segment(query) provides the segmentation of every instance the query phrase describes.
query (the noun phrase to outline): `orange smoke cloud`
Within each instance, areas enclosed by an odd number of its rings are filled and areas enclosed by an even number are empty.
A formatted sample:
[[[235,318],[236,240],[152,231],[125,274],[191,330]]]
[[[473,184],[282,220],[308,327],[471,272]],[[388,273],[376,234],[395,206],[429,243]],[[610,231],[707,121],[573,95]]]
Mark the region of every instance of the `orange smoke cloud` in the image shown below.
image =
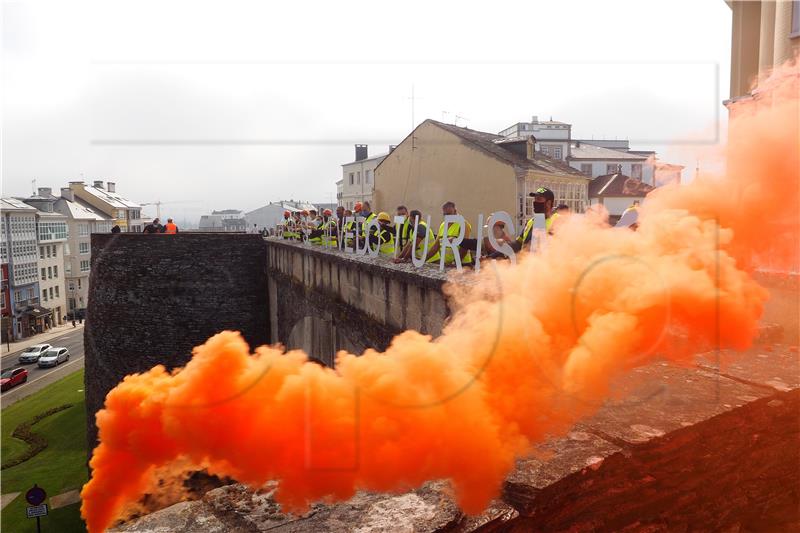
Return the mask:
[[[301,508],[316,500],[351,498],[356,490],[404,491],[431,479],[450,479],[459,503],[466,512],[480,512],[497,491],[516,459],[533,444],[562,431],[597,408],[608,393],[610,378],[657,355],[686,361],[685,345],[744,348],[751,342],[767,293],[749,277],[754,252],[788,256],[798,233],[798,71],[792,65],[784,70],[758,104],[741,103],[732,121],[728,176],[704,176],[689,185],[659,189],[643,210],[638,231],[609,229],[586,217],[571,217],[542,252],[522,258],[517,264],[485,265],[470,287],[450,285],[455,313],[440,337],[433,339],[410,330],[396,337],[384,354],[369,349],[362,356],[339,352],[335,371],[309,362],[302,352],[259,346],[253,355],[238,333],[223,332],[197,348],[186,367],[170,373],[160,366],[127,378],[107,395],[105,408],[97,414],[100,441],[91,461],[93,475],[82,491],[82,512],[92,533],[108,527],[123,505],[140,497],[154,469],[182,460],[257,487],[272,479],[280,480],[279,500],[289,508]],[[766,228],[773,217],[795,236],[794,242],[780,242]]]

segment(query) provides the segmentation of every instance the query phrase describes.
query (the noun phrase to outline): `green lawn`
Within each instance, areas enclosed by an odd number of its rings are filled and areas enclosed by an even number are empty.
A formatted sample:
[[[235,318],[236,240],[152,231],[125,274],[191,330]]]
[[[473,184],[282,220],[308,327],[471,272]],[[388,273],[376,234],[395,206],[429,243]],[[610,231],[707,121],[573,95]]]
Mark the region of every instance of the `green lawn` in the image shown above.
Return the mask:
[[[4,462],[27,449],[26,443],[10,436],[16,426],[51,408],[66,404],[73,404],[70,408],[47,417],[33,426],[32,431],[46,437],[49,446],[29,460],[13,467],[0,471],[0,482],[3,493],[24,492],[2,510],[2,531],[32,532],[36,530],[35,519],[26,519],[24,493],[29,488],[35,483],[46,490],[49,496],[57,495],[72,489],[78,489],[87,481],[85,429],[86,425],[83,376],[84,372],[80,370],[3,410],[0,421],[1,447]],[[79,503],[53,511],[46,517],[42,518],[42,531],[55,531],[67,533],[85,530],[79,515]]]

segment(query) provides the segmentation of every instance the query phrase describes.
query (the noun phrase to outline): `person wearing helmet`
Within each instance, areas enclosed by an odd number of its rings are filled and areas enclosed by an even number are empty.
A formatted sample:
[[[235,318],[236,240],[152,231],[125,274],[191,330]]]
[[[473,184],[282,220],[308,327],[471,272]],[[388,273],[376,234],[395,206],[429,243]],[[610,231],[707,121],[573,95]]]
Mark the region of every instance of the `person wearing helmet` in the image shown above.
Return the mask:
[[[309,236],[309,241],[313,244],[318,244],[326,247],[335,248],[337,247],[337,241],[338,233],[336,220],[332,215],[332,211],[329,209],[324,209],[321,222],[318,228],[310,231]]]
[[[416,224],[416,233],[414,230],[410,231],[409,240],[406,242],[398,256],[393,262],[398,263],[412,261],[412,253],[419,260],[424,259],[423,255],[426,251],[425,243],[427,240],[427,249],[432,249],[435,239],[433,231],[429,230],[425,221],[422,220],[422,213],[417,210],[411,210],[408,219],[412,225]],[[439,254],[437,253],[428,260],[429,263],[435,263],[439,261]]]
[[[391,218],[389,214],[385,212],[380,212],[376,217],[379,223],[379,229],[370,233],[368,240],[368,245],[372,251],[376,246],[380,254],[387,256],[393,256],[395,247],[394,244],[394,235],[391,228]]]

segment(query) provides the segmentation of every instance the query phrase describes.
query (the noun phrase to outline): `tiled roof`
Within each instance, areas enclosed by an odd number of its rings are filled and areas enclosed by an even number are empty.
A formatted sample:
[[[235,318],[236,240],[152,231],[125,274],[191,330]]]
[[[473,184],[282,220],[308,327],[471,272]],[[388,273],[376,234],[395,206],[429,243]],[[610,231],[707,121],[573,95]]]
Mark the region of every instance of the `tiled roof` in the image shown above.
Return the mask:
[[[120,196],[115,193],[111,193],[104,189],[98,188],[87,184],[84,188],[85,191],[101,199],[116,208],[139,208],[142,206]]]
[[[0,206],[2,209],[2,211],[16,210],[17,211],[30,211],[34,212],[37,210],[33,207],[16,198],[2,198],[0,201]]]
[[[353,161],[346,163],[342,164],[342,166],[347,166],[353,164],[376,160],[381,159],[381,160],[385,158],[385,157],[389,155],[389,152],[385,153],[374,156],[361,160]]]
[[[644,197],[655,188],[643,182],[639,179],[630,177],[619,173],[615,173],[596,177],[589,183],[588,190],[589,197]]]
[[[502,136],[461,127],[429,119],[425,121],[436,125],[454,134],[470,144],[496,158],[520,168],[557,174],[586,178],[581,172],[558,160],[545,156],[539,152],[535,152],[533,162],[524,156],[509,149],[503,145],[508,144],[507,140]]]
[[[621,160],[644,161],[648,158],[642,155],[610,149],[583,143],[579,145],[573,144],[570,149],[570,154],[569,159],[596,160]]]

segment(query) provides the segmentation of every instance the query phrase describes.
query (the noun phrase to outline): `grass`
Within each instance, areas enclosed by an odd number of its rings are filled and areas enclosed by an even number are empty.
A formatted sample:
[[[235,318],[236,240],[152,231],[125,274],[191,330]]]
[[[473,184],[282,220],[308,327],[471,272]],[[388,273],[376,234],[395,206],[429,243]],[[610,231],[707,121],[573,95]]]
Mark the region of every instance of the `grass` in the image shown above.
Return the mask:
[[[73,404],[70,408],[56,413],[43,419],[32,427],[32,431],[44,437],[48,444],[47,448],[27,461],[7,469],[0,471],[0,481],[3,493],[22,492],[15,500],[2,510],[2,530],[17,533],[36,532],[36,520],[26,518],[24,494],[35,483],[46,490],[51,497],[73,489],[78,489],[87,481],[86,452],[86,423],[83,376],[84,372],[80,370],[50,385],[28,397],[2,410],[2,418],[0,422],[0,451],[5,462],[26,451],[27,445],[22,441],[10,436],[17,426],[52,408],[65,404]],[[52,511],[42,519],[42,530],[68,533],[86,531],[79,513],[79,503]]]

